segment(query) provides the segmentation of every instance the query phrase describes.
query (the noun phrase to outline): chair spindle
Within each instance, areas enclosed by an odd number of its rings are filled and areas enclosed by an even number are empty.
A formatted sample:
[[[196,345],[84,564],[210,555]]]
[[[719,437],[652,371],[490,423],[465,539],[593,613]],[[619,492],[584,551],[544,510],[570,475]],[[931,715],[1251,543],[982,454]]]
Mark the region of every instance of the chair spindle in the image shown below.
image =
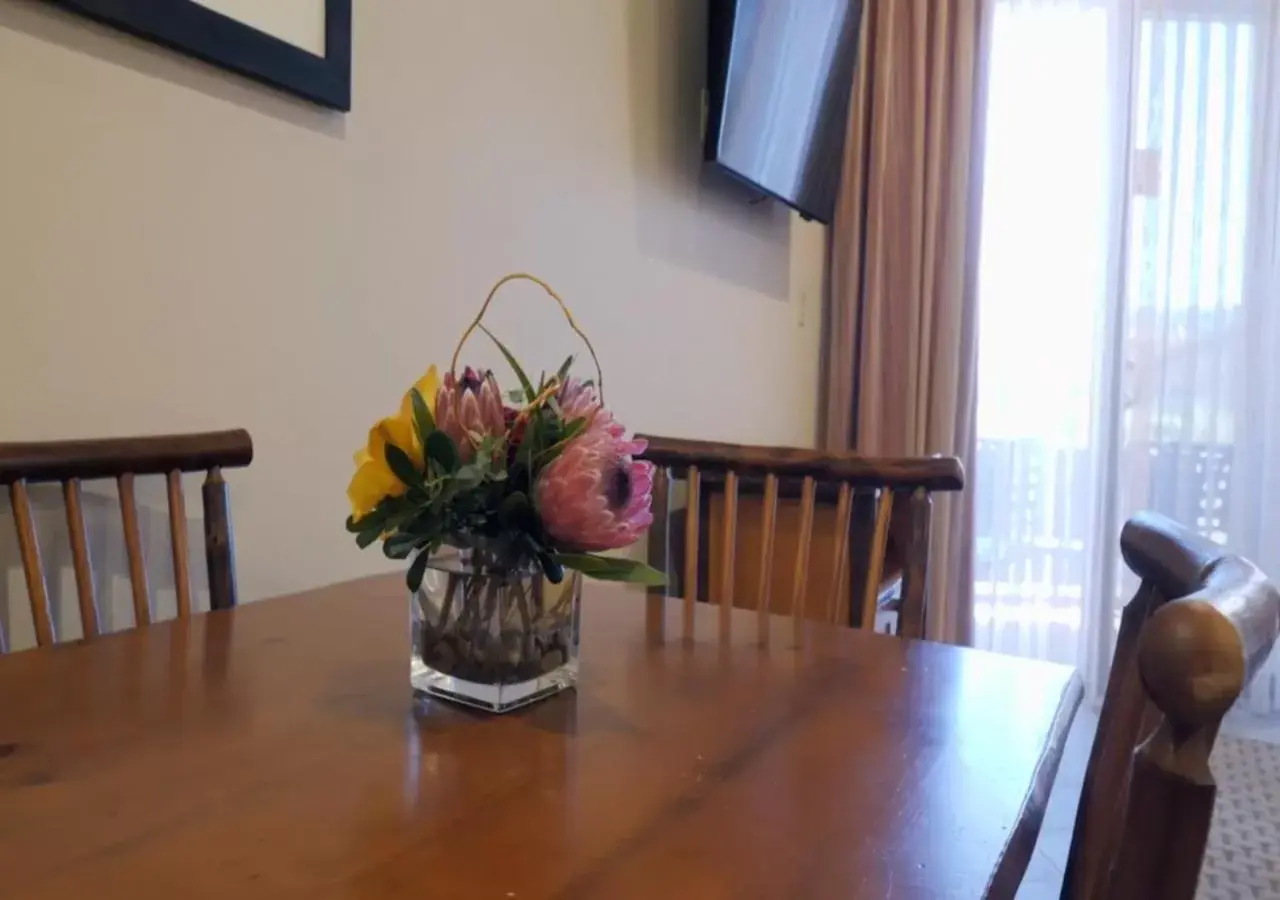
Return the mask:
[[[881,488],[877,502],[874,528],[868,548],[868,559],[862,597],[862,627],[873,627],[878,607],[878,600],[885,556],[887,550],[889,529],[894,503],[894,492],[888,488]]]
[[[672,578],[668,519],[670,508],[671,481],[669,471],[666,466],[656,466],[652,491],[652,504],[653,522],[648,534],[648,555],[650,565],[662,572],[667,578],[668,585],[648,588],[646,600],[646,633],[652,640],[662,640],[665,635],[665,616],[666,600]]]
[[[72,552],[74,573],[83,634],[86,638],[96,636],[99,632],[98,618],[92,567],[88,546],[85,521],[83,512],[80,481],[76,478],[71,478],[63,482],[64,502],[70,547]]]
[[[50,646],[57,640],[49,608],[48,595],[40,555],[39,545],[29,495],[24,481],[18,479],[10,485],[10,496],[37,644],[41,647]]]
[[[845,602],[853,607],[846,610],[841,623],[866,628],[873,626],[864,620],[864,599],[872,561],[869,550],[872,546],[878,510],[878,492],[873,488],[855,490],[852,500],[849,545],[846,555],[849,572],[849,593]]]
[[[738,499],[738,475],[733,471],[727,471],[725,478],[724,489],[725,493],[724,510],[721,538],[722,547],[721,568],[716,599],[719,605],[719,635],[721,640],[728,640],[731,628],[731,616],[734,603],[733,595]]]
[[[756,601],[758,637],[763,644],[768,645],[770,636],[770,626],[771,586],[776,532],[779,483],[776,475],[768,474],[765,480],[762,510],[762,542],[757,600]]]
[[[695,606],[698,592],[698,571],[700,504],[700,476],[697,466],[689,466],[687,473],[686,519],[685,530],[685,567],[682,582],[684,598],[682,636],[687,639],[692,639],[694,635]]]
[[[832,578],[827,601],[827,622],[836,623],[841,621],[840,613],[848,591],[845,580],[847,570],[852,493],[848,482],[840,482],[835,515],[836,521],[836,542]]]
[[[188,539],[185,506],[180,470],[171,470],[167,475],[167,484],[169,519],[172,548],[173,570],[177,600],[177,613],[180,618],[189,618],[192,612],[191,592],[188,561]]]
[[[904,637],[921,640],[925,635],[927,599],[927,570],[932,508],[932,500],[928,493],[922,490],[916,490],[909,499],[909,516],[910,536],[905,552],[905,561],[901,591],[901,606],[899,614],[899,634]]]
[[[117,477],[117,485],[130,577],[135,620],[135,624],[139,626],[150,624],[152,620],[149,589],[144,559],[141,547],[141,536],[134,488],[135,478],[134,473],[124,473]]]
[[[234,551],[234,542],[229,513],[228,489],[220,468],[215,466],[209,469],[202,490],[206,560],[211,610],[221,610],[233,608],[236,604],[236,588],[233,559]]]
[[[816,481],[812,476],[805,476],[802,486],[800,518],[791,603],[794,639],[797,644],[801,642],[803,635],[810,551],[813,527],[816,492]]]

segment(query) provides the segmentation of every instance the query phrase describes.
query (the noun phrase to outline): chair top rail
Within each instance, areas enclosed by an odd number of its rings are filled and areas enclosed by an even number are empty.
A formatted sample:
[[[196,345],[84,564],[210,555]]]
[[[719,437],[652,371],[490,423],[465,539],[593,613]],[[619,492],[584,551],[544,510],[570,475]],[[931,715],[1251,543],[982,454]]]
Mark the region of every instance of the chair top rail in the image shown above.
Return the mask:
[[[781,477],[811,477],[818,480],[839,481],[855,486],[871,486],[897,488],[923,488],[930,491],[958,491],[964,487],[964,469],[958,458],[941,456],[910,458],[874,458],[851,453],[831,453],[804,449],[740,445],[643,435],[637,437],[649,445],[641,458],[682,475],[691,466],[712,471],[730,468],[739,474],[774,475]]]
[[[8,485],[17,481],[46,482],[117,477],[126,474],[145,475],[181,471],[197,471],[248,466],[253,456],[253,445],[249,433],[241,429],[205,433],[80,440],[12,443],[0,443],[0,485]]]

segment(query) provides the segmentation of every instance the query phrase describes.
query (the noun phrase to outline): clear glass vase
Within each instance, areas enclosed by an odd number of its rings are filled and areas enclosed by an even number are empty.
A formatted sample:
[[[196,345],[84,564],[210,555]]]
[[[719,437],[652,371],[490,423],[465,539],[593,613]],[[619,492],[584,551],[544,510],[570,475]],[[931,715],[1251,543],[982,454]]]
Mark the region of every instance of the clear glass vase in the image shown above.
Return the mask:
[[[553,584],[536,568],[517,570],[491,566],[480,554],[446,547],[429,562],[420,590],[411,599],[411,642],[410,681],[415,692],[495,712],[505,712],[553,695],[576,685],[578,670],[581,574],[567,570],[560,584]]]

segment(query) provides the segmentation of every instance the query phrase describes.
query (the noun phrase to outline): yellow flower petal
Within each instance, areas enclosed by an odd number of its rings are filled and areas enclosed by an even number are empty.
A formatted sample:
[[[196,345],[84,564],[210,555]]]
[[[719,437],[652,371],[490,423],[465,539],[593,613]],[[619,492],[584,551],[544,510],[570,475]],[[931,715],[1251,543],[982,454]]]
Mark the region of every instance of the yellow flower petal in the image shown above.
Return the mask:
[[[420,470],[424,461],[422,446],[417,438],[416,428],[411,417],[407,420],[398,416],[382,419],[370,432],[368,449],[367,451],[373,460],[385,463],[386,444],[390,443],[403,450]]]
[[[415,386],[422,395],[428,408],[434,416],[436,399],[440,384],[440,379],[435,365],[432,365]]]
[[[418,468],[424,468],[424,454],[413,417],[412,395],[406,391],[398,415],[382,419],[370,429],[365,447],[354,454],[354,462],[357,468],[348,489],[353,515],[357,520],[368,514],[385,498],[401,496],[407,489],[386,464],[386,446],[389,442],[404,451]],[[415,385],[433,414],[440,381],[434,364]]]
[[[384,464],[371,460],[358,468],[349,485],[347,493],[352,506],[352,515],[357,521],[367,515],[386,497],[402,495],[407,488]]]
[[[421,469],[425,457],[414,417],[411,391],[407,391],[403,397],[398,415],[394,419],[385,421],[394,421],[396,438],[391,441],[403,449]],[[436,368],[433,364],[424,375],[414,386],[422,396],[428,408],[434,416],[436,397],[439,387],[439,380]]]
[[[436,367],[433,364],[414,386],[422,396],[428,408],[434,417],[436,398],[440,383]],[[400,410],[400,417],[412,422],[413,416],[411,393],[407,391],[402,399]]]

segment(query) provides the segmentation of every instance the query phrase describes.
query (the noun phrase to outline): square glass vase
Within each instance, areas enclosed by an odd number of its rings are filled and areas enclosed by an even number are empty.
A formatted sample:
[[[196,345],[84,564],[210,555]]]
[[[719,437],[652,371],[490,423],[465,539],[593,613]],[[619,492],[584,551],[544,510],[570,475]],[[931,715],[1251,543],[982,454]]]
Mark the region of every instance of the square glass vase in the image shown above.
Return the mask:
[[[560,584],[552,584],[540,570],[493,567],[473,552],[446,548],[429,561],[420,590],[410,598],[411,626],[410,680],[414,693],[499,713],[525,706],[575,686],[578,675],[581,575],[567,570]]]

